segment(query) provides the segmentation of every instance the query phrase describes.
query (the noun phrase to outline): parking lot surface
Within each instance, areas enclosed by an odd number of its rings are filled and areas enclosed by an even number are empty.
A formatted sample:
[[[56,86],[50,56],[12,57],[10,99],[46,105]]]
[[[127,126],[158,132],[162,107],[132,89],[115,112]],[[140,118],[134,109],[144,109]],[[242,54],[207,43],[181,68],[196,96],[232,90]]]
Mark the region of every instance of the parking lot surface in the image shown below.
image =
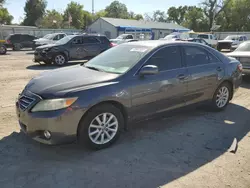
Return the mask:
[[[165,188],[171,188],[175,187],[182,188],[204,188],[208,187],[223,188],[250,188],[250,182],[250,105],[250,78],[245,77],[241,87],[236,94],[233,100],[225,111],[216,113],[207,111],[202,108],[193,108],[175,113],[167,113],[159,117],[145,121],[131,124],[129,130],[123,133],[119,141],[108,149],[97,151],[88,151],[75,144],[56,146],[48,146],[37,143],[21,133],[19,127],[15,113],[14,103],[18,94],[32,77],[43,71],[46,71],[57,68],[53,66],[41,66],[32,62],[33,54],[27,50],[20,52],[10,52],[6,55],[0,57],[0,184],[0,188],[14,188],[18,187],[31,188],[53,188],[57,187],[64,188],[82,187],[91,188],[97,187],[108,188],[152,188],[161,186]],[[238,148],[235,154],[228,151],[234,139],[238,140]]]

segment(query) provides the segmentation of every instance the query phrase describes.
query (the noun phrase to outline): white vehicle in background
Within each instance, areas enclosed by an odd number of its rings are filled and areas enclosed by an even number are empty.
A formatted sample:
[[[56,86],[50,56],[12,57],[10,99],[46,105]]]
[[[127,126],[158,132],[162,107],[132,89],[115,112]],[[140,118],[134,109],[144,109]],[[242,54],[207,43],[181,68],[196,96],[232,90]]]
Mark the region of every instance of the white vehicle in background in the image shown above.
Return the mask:
[[[218,51],[225,50],[225,49],[228,50],[232,51],[236,49],[240,44],[248,40],[246,36],[244,35],[231,35],[227,36],[224,40],[219,40],[218,42],[217,49]]]
[[[134,36],[135,35],[129,34],[124,34],[120,35],[116,38],[114,39],[110,39],[110,43],[111,42],[116,44],[125,42],[131,40],[135,39]]]
[[[65,37],[66,36],[68,36],[64,33],[55,33],[51,34],[48,34],[41,38],[37,39],[34,40],[35,44],[36,47],[49,44],[53,44],[59,40]]]
[[[201,38],[205,40],[211,47],[216,48],[217,48],[218,41],[216,36],[212,34],[208,33],[199,33],[197,36],[197,38]]]

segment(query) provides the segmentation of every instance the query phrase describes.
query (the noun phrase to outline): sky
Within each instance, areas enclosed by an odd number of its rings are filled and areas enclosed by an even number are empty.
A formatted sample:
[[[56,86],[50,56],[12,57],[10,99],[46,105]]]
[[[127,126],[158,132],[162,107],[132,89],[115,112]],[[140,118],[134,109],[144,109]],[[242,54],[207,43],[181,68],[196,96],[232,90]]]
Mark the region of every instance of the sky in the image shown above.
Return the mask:
[[[138,14],[138,13],[142,14],[147,13],[152,14],[153,10],[158,10],[167,11],[168,8],[172,6],[196,5],[202,1],[200,0],[120,0],[120,2],[126,4],[128,11],[132,11]],[[26,0],[6,0],[6,4],[4,6],[8,9],[10,13],[14,18],[13,23],[20,23],[24,17],[24,10],[23,10]],[[63,12],[67,5],[72,0],[47,0],[48,6],[47,4],[47,9],[55,9],[60,12]],[[107,6],[112,2],[115,0],[94,0],[94,11],[98,11],[105,8]],[[83,5],[84,5],[84,9],[91,12],[92,10],[92,0],[73,0],[75,1]]]

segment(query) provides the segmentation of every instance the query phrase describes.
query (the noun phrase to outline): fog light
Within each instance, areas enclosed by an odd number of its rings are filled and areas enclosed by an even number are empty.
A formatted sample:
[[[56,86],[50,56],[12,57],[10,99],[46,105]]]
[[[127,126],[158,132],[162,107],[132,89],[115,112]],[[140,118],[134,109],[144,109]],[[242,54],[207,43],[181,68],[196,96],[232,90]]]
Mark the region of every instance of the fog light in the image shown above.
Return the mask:
[[[44,133],[44,135],[46,139],[50,139],[51,137],[51,133],[49,131],[45,130]]]

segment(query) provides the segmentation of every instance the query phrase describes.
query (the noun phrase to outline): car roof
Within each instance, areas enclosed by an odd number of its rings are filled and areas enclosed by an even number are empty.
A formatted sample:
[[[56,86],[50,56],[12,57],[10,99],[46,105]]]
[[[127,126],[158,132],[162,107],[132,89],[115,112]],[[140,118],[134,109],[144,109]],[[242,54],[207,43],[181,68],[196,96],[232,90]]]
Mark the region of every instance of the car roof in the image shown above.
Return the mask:
[[[124,43],[121,45],[127,45],[142,46],[154,48],[156,48],[160,46],[163,46],[167,44],[190,44],[190,42],[184,41],[177,41],[161,40],[147,40],[145,41],[137,41],[130,43]],[[197,45],[201,45],[199,44],[197,43]]]

